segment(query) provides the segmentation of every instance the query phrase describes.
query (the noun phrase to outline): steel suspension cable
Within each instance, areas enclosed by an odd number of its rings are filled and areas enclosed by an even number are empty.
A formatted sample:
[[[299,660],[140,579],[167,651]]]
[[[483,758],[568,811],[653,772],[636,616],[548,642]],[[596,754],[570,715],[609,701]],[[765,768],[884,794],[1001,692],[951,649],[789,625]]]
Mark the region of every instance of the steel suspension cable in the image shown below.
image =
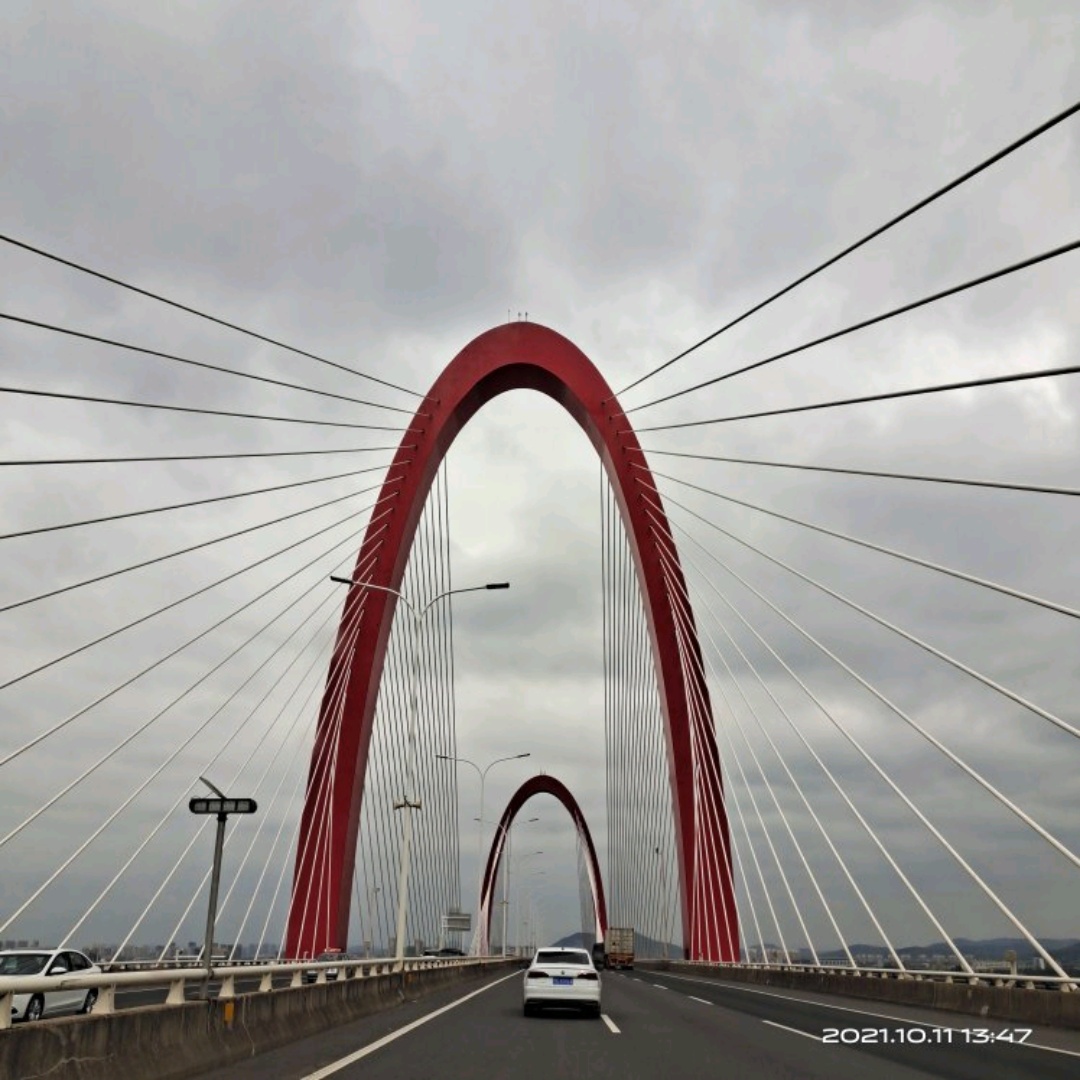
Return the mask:
[[[219,670],[244,648],[304,598],[308,594],[302,593],[272,619],[217,664],[191,684],[168,704],[117,743],[96,762],[58,792],[54,793],[50,798],[29,816],[0,839],[0,847],[4,846],[12,839],[99,768],[152,726],[167,712],[180,701]],[[355,538],[359,530],[326,551],[304,566],[211,628],[215,629],[234,615],[245,609],[308,569],[313,564]],[[210,631],[204,631],[200,638]]]
[[[781,714],[821,769],[874,844],[949,946],[966,972],[974,974],[965,958],[899,866],[876,832],[855,805],[842,786],[786,711],[781,709]],[[839,728],[840,724],[824,704],[724,593],[716,587],[710,578],[698,570],[706,584],[738,618],[833,725]],[[689,541],[715,563],[735,576],[733,571],[711,553],[690,534],[679,528]],[[864,901],[872,920],[887,943],[889,939]],[[890,950],[899,969],[904,970],[904,963],[889,945]]]
[[[65,652],[0,684],[0,690],[6,689],[92,648],[218,587],[352,520],[371,509],[376,503],[345,516],[260,559],[250,563],[211,583],[157,608],[151,612]],[[377,484],[352,494],[368,493],[381,485]],[[0,759],[0,768],[11,758]]]
[[[182,311],[252,338],[307,358],[335,369],[413,396],[422,398],[424,395],[330,360],[197,309],[60,256],[5,234],[0,234],[0,241],[33,254]]]
[[[290,775],[296,776],[292,793],[294,797],[305,774],[298,766],[298,760],[307,746],[305,740],[298,739],[292,755],[281,774],[266,811],[259,819],[255,835],[249,845],[241,864],[241,870],[256,847],[264,827],[276,805],[285,782]],[[263,882],[276,852],[277,842],[276,838],[264,862],[257,881],[250,893],[248,903],[235,935],[236,941],[227,960],[231,963],[242,940],[246,925]],[[292,725],[281,744],[282,748],[287,742],[293,729],[307,709],[320,680],[316,679],[295,717]],[[279,823],[278,838],[291,809],[291,798]],[[317,655],[316,662],[332,649],[332,640],[323,652]],[[233,883],[239,880],[238,874]]]
[[[256,786],[257,793],[280,754],[292,731],[306,710],[319,684],[317,678],[309,690],[286,735],[279,743],[277,749]],[[261,831],[261,827],[274,804],[270,805],[262,818],[259,827],[238,867],[233,875],[233,879],[218,909],[219,915],[223,913],[244,869]],[[276,725],[293,699],[323,656],[325,649],[317,653],[278,712],[271,726]],[[323,630],[333,617],[335,611],[331,611],[318,627],[302,650],[297,653],[289,667],[293,666],[308,647]],[[362,616],[364,604],[362,600],[357,600],[355,619],[350,614],[345,617],[352,623],[358,623]],[[331,593],[319,606],[316,611],[320,610],[335,597]],[[271,688],[257,706],[256,710],[265,702],[273,688]],[[279,792],[285,778],[284,772],[278,786]]]
[[[213,409],[202,407],[173,405],[159,402],[150,402],[66,392],[40,390],[26,387],[1,385],[0,394],[6,394],[52,400],[69,401],[200,415],[306,425],[311,426],[395,432],[403,432],[409,429],[388,426],[285,416]]]
[[[983,578],[894,549],[890,548],[776,511],[706,488],[658,471],[653,471],[653,476],[669,480],[711,496],[803,527],[901,560],[987,589],[1073,618],[1080,618],[1080,610],[1047,599],[1033,594],[1029,594],[994,581]]]
[[[845,794],[845,800],[850,808],[867,830],[893,869],[899,876],[934,927],[950,945],[961,966],[966,972],[973,973],[970,966],[937,918],[872,829]],[[733,576],[748,588],[753,589],[728,566],[713,555],[690,534],[677,523],[673,522],[676,528],[711,560]],[[832,715],[785,663],[785,669],[789,671],[833,724],[846,736],[846,731]],[[661,508],[649,497],[645,496],[645,501],[650,504],[657,513],[662,513]],[[778,655],[771,647],[767,646],[774,655]],[[764,643],[764,639],[759,635],[755,635]],[[838,784],[837,790],[843,792]]]
[[[883,940],[897,967],[902,970],[904,966],[891,942],[855,880],[853,875],[788,764],[756,710],[750,708],[751,715],[776,757],[793,788],[797,793],[810,816]],[[726,625],[718,616],[706,598],[702,597],[703,607],[720,628],[765,694],[792,725],[790,718],[759,672]],[[851,968],[858,967],[837,924],[833,913],[815,879],[810,875]],[[684,551],[682,558],[701,578],[705,577],[700,567]],[[730,665],[726,665],[733,680],[738,682]],[[745,692],[740,688],[740,696],[747,701]],[[744,731],[740,733],[749,745],[749,741]],[[711,643],[716,647],[709,634]]]
[[[317,511],[369,492],[374,488],[365,488],[270,520],[205,541],[89,578],[0,606],[0,614],[107,580],[199,550]],[[365,471],[374,471],[388,467],[381,465]]]
[[[447,807],[445,817],[445,843],[450,869],[450,878],[447,897],[448,908],[460,908],[461,898],[457,774],[454,768],[447,779]],[[455,691],[455,677],[453,661],[453,604],[446,604],[442,643],[444,679],[446,694],[445,744],[451,748],[451,756],[457,758]],[[441,527],[442,546],[440,554],[443,570],[442,588],[449,592],[453,589],[450,544],[449,491],[449,470],[445,457],[440,471],[441,481],[437,506]]]
[[[178,932],[180,926],[188,916],[199,894],[210,878],[211,870],[207,870],[204,874],[201,881],[194,892],[177,925],[174,935]],[[235,834],[240,825],[240,820],[238,819],[235,823],[231,825],[225,837],[224,844],[227,845]],[[288,860],[283,860],[283,867],[287,864]],[[247,762],[246,761],[240,772],[245,768],[246,768]],[[317,682],[315,687],[312,690],[312,696],[317,685]],[[237,778],[240,774],[238,771]],[[202,954],[200,950],[200,958]],[[310,701],[310,696],[307,700]],[[202,827],[209,823],[207,822]]]
[[[117,956],[136,931],[181,865],[208,824],[209,818],[200,824],[184,849],[154,893],[117,951]],[[170,940],[174,939],[176,934],[179,930],[180,922],[174,929]],[[159,959],[164,959],[164,951]],[[187,912],[180,920],[181,924]]]
[[[612,804],[612,774],[611,747],[613,737],[611,719],[611,677],[609,667],[609,652],[611,648],[608,571],[609,562],[608,483],[602,459],[598,464],[599,488],[599,513],[601,525],[601,554],[600,563],[602,614],[602,657],[604,748],[605,836],[607,846],[607,859],[609,882],[614,883],[615,867],[615,850],[613,841],[614,819]]]
[[[301,910],[298,938],[303,941],[311,904],[311,895],[314,882],[313,870],[319,860],[319,854],[326,844],[333,777],[333,766],[340,737],[344,700],[353,647],[352,641],[345,641],[343,649],[336,649],[332,662],[332,669],[323,701],[329,704],[329,712],[323,711],[319,721],[330,715],[330,725],[326,727],[320,722],[320,729],[317,733],[315,757],[319,762],[314,768],[319,776],[319,787],[313,794],[309,786],[306,799],[311,801],[312,811],[310,821],[316,826],[305,834],[303,845],[298,845],[297,865],[310,867],[306,877],[306,889]],[[295,876],[286,916],[286,926],[291,920],[298,901],[297,891],[301,878]],[[310,860],[306,856],[310,849],[312,853]],[[283,935],[281,949],[285,944]]]
[[[1075,866],[1080,870],[1080,857],[1045,829],[965,761],[953,752],[910,716],[833,654],[818,645],[842,668],[919,735],[995,798]],[[794,574],[838,599],[842,599],[840,595],[812,580],[781,561],[766,555],[755,547],[741,540],[669,497],[669,502],[690,515]],[[865,609],[851,602],[849,606],[877,622],[882,622]],[[1078,734],[1068,725],[1064,726],[1073,734]],[[891,629],[898,630],[890,624],[885,624]]]
[[[716,805],[709,785],[705,786],[706,796],[700,814],[719,835],[723,855],[720,870],[726,873],[733,897],[735,892],[732,864],[727,843],[723,839],[723,830],[713,823],[720,819],[722,810],[724,819],[730,820],[729,808],[733,800],[737,815],[742,825],[748,848],[785,955],[787,951],[779,921],[774,910],[738,796],[737,791],[733,791],[734,799],[729,801],[728,794],[729,785],[722,784],[711,755],[704,753],[702,746],[702,733],[694,721],[691,728],[695,760],[704,760],[704,769],[714,781],[716,790],[720,793],[721,805]],[[686,639],[686,630],[680,613],[673,605],[672,611],[684,682],[689,688],[694,685],[692,677],[693,669],[688,657],[691,650]],[[738,864],[755,924],[759,932],[759,942],[764,953],[764,940],[761,936],[752,896],[749,876],[745,873],[738,846],[732,833],[730,848]],[[695,857],[695,866],[700,867],[707,849],[699,829],[698,847]],[[726,908],[722,908],[727,938],[732,952],[736,952],[736,946],[727,917]],[[673,587],[667,567],[661,560],[661,570],[664,575],[666,591],[671,598]],[[725,706],[730,712],[731,706],[722,686],[717,686]],[[694,886],[696,898],[700,891],[699,881],[702,876],[698,873]]]
[[[787,349],[724,374],[653,400],[642,405],[626,410],[628,414],[661,404],[724,381],[737,375],[752,371],[825,343],[837,340],[853,333],[979,286],[1064,255],[1080,248],[1080,239],[1066,244],[984,275],[863,320],[795,347]],[[654,428],[644,428],[638,430],[657,430]]]
[[[753,786],[744,768],[733,738],[727,728],[723,727],[724,737],[740,775],[780,876],[786,893],[815,965],[820,965],[820,959],[778,852],[772,840],[770,832],[753,791]],[[747,735],[728,699],[730,715],[744,740],[764,785],[826,913],[831,917],[831,911],[785,812],[765,771],[759,760]],[[753,708],[743,691],[726,658],[706,628],[706,636],[719,656],[730,679],[749,712],[753,713]],[[714,681],[718,681],[716,670],[705,658]]]
[[[213,714],[133,791],[105,820],[101,825],[69,855],[0,927],[1,933],[29,907],[152,782],[225,708],[250,680],[241,685]],[[222,661],[213,667],[128,738],[123,740],[91,767],[69,784],[0,840],[0,848],[75,787],[161,717],[166,712],[214,674],[260,636],[305,597],[306,593],[300,596],[236,648]]]
[[[679,452],[648,447],[638,450],[642,455],[649,454],[699,460],[845,475],[905,480],[988,488],[1022,492],[1074,496],[1080,496],[1080,488],[1016,483],[990,480],[981,478],[938,476],[809,464]]]
[[[103,702],[129,686],[144,675],[155,669],[216,629],[301,573],[323,557],[354,538],[355,532],[344,541],[335,545],[315,559],[199,633],[77,711],[7,754],[0,761],[0,768],[64,728]],[[382,498],[364,510],[374,509]],[[376,520],[386,512],[384,511],[370,520]]]
[[[1079,101],[1049,119],[963,174],[916,203],[800,277],[670,359],[628,385],[619,392],[620,396],[684,358],[765,307],[919,211],[1078,112],[1080,108]]]
[[[199,783],[198,779],[191,781],[125,862],[59,943],[59,948],[64,948],[78,930],[180,806],[184,800]],[[325,599],[306,616],[256,669],[194,733],[173,753],[162,767],[152,775],[151,780],[168,764],[172,762],[243,690],[293,639],[326,603]],[[252,721],[257,711],[283,679],[307,646],[306,644],[279,676],[256,706],[249,711],[248,715],[229,735],[226,741],[203,767],[198,770],[198,776],[206,775],[220,756]],[[288,740],[296,723],[295,719],[282,741],[281,746]],[[271,726],[275,725],[282,715],[280,711]],[[303,595],[309,596],[311,589]],[[145,784],[139,790],[145,790]]]
[[[354,610],[355,616],[348,614],[347,632],[344,637],[339,636],[332,655],[327,681],[328,696],[324,695],[324,701],[329,701],[331,710],[334,710],[335,679],[344,693],[344,674],[348,668],[348,662],[342,658],[351,656],[359,629],[359,624],[364,605],[358,601]],[[319,730],[316,722],[316,739],[312,762],[312,775],[318,774],[320,778],[320,790],[314,794],[318,800],[326,782],[326,764],[332,739],[327,738],[319,739]],[[260,935],[258,949],[261,950],[288,864],[288,859],[283,859],[275,888],[267,908],[267,912]],[[288,849],[296,848],[300,864],[303,865],[303,854],[297,841],[302,818],[302,813],[297,818]],[[273,858],[284,824],[283,818],[266,864]],[[276,958],[280,961],[285,945],[284,930]],[[295,799],[303,773],[298,776],[290,804]],[[291,895],[286,914],[287,921],[296,896]],[[370,571],[370,565],[361,576],[361,580],[365,580]],[[310,834],[305,839],[304,851],[306,851]],[[347,597],[344,610],[347,614],[349,601]]]
[[[959,390],[963,390],[1078,374],[1080,370],[1080,365],[1067,365],[1053,368],[985,377],[848,398],[719,417],[709,419],[637,428],[638,433],[699,427],[744,420],[798,414],[848,406],[922,396]]]
[[[206,775],[252,719],[268,698],[271,693],[277,688],[300,658],[310,647],[325,627],[328,619],[320,624],[240,725],[231,732],[223,744],[198,772],[199,777]],[[129,868],[157,833],[196,786],[198,781],[191,782],[153,829],[143,840],[102,892],[83,918],[90,914]],[[294,638],[299,631],[327,605],[329,597],[319,603],[276,649],[260,668],[264,667],[271,660]],[[316,652],[316,659],[300,678],[297,685],[289,695],[271,725],[271,729],[277,724],[288,705],[309,675],[320,654]],[[276,761],[282,749],[288,742],[300,719],[304,707],[301,707],[281,740],[272,760],[271,765]],[[128,941],[167,883],[166,879],[128,935]],[[277,791],[273,800],[260,819],[256,834],[257,838],[276,800]],[[70,930],[61,947],[77,932],[79,924],[75,924]],[[318,586],[317,582],[304,595],[308,595]],[[299,752],[302,745],[299,741],[294,755]],[[234,691],[230,701],[237,695]],[[286,774],[282,773],[282,783]]]
[[[1080,729],[1009,688],[873,611],[859,604],[844,594],[831,588],[812,576],[802,572],[790,564],[713,523],[713,527],[727,537],[803,581],[940,660],[969,676],[988,688],[1019,705],[1074,737],[1080,737]]]
[[[61,531],[68,529],[111,522],[176,510],[200,506],[286,490],[353,477],[387,467],[375,466],[332,475],[255,489],[181,503],[133,511],[125,511],[117,514],[0,534],[0,541],[8,540]]]
[[[928,830],[942,845],[987,897],[1021,933],[1043,958],[1061,977],[1067,977],[1065,973],[1013,912],[944,836],[849,732],[840,727],[842,733]],[[723,567],[762,600],[794,629],[837,664],[893,712],[906,717],[899,708],[867,682],[799,624],[746,582],[729,567]]]
[[[695,726],[698,759],[704,762],[704,769],[720,794],[721,804],[717,805],[709,787],[704,809],[712,843],[710,851],[719,874],[726,878],[733,898],[736,893],[728,842],[724,838],[723,821],[728,819],[726,789],[720,774],[719,759],[709,751],[714,744],[716,724],[714,719],[711,731],[705,720],[709,715],[704,698],[706,681],[689,607],[681,602],[682,590],[675,585],[678,577],[672,570],[670,560],[666,558],[664,531],[653,526],[654,540],[665,578],[665,586],[675,619],[686,684],[693,689],[693,700],[697,707]],[[732,953],[738,956],[737,947],[731,928],[726,905],[721,897],[713,899],[721,908],[725,933]],[[760,870],[736,793],[736,810],[742,820],[755,865]],[[727,709],[731,713],[731,705],[722,686],[718,686]],[[778,930],[783,935],[770,900],[767,896],[767,902]],[[749,899],[750,895],[749,880],[743,877]],[[737,846],[732,842],[731,847],[737,855]],[[781,946],[787,951],[781,935]],[[715,852],[718,841],[720,852]]]
[[[642,779],[647,831],[642,834],[647,861],[642,866],[652,865],[657,874],[643,873],[646,884],[646,906],[657,944],[663,942],[663,901],[660,893],[662,877],[660,872],[662,817],[663,813],[661,784],[666,771],[658,758],[655,684],[649,681],[651,650],[645,624],[645,613],[636,573],[631,573],[632,589],[635,600],[634,634],[632,644],[635,659],[637,696],[636,710],[642,730],[640,744],[643,762]],[[655,862],[651,857],[655,853]]]
[[[308,450],[243,452],[208,454],[143,455],[87,458],[11,459],[0,459],[0,467],[57,466],[106,464],[149,463],[252,459],[286,457],[321,456],[339,454],[352,454],[381,451],[415,450],[415,443],[387,446]]]
[[[459,792],[456,768],[450,781],[450,793],[452,823],[450,827],[452,862],[455,884],[455,905],[459,910],[462,903],[461,892],[460,830],[459,815]],[[455,664],[453,604],[447,609],[447,639],[450,718],[450,736],[451,754],[455,759],[458,755],[456,717],[456,669]],[[448,461],[444,456],[443,467],[443,513],[445,524],[445,544],[446,590],[453,590],[453,569],[450,534],[451,520],[450,514],[449,467]]]
[[[99,344],[209,371],[353,404],[413,415],[413,410],[361,399],[271,377],[214,364],[116,340],[69,328],[0,311],[0,320]]]
[[[736,712],[732,711],[731,716],[737,728],[772,801],[820,902],[839,940],[843,943],[845,939],[836,922],[832,910],[810,865],[802,846],[797,837],[749,737]],[[706,627],[706,637],[723,666],[750,716],[764,729],[756,710],[746,694],[727,657]],[[815,965],[820,965],[820,958],[793,894],[788,886],[788,893]],[[725,729],[725,736],[741,774],[745,777],[734,742],[729,733]],[[689,594],[683,589],[678,589],[681,605],[689,606]],[[706,656],[705,660],[715,683],[719,681],[716,671]],[[802,795],[801,788],[788,773],[796,789]],[[763,829],[767,831],[764,821],[759,812],[759,820]],[[665,553],[664,557],[670,562],[670,555]],[[781,875],[786,881],[786,877],[781,871]]]

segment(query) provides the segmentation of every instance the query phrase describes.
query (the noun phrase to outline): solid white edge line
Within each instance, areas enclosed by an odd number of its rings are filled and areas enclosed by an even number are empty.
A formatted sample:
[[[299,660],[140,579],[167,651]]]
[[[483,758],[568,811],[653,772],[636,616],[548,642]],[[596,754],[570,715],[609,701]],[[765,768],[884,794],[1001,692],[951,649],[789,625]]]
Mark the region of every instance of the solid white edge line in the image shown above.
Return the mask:
[[[822,1041],[822,1037],[789,1026],[766,1020],[762,1020],[764,1024],[771,1026],[812,1039],[816,1041]]]
[[[439,1016],[451,1010],[506,980],[520,975],[520,971],[515,971],[486,985],[475,991],[396,1030],[351,1054],[300,1078],[300,1080],[321,1080],[332,1075]]]
[[[620,1030],[610,1018],[607,1014],[601,1014],[601,1018],[604,1022],[612,1034],[621,1034]]]
[[[688,995],[689,999],[705,1004],[714,1004],[707,1000],[696,997],[692,995]]]
[[[961,1026],[952,1027],[948,1025],[899,1017],[812,1000],[791,997],[786,995],[739,985],[732,982],[721,980],[695,978],[665,973],[661,976],[704,985],[739,990],[803,1004],[890,1020],[899,1023],[945,1030],[962,1030]],[[1031,1042],[1009,1044],[1028,1048],[1037,1049],[1080,1058],[1080,1052],[1052,1047]],[[996,1020],[993,1022],[1005,1024],[1006,1022]]]

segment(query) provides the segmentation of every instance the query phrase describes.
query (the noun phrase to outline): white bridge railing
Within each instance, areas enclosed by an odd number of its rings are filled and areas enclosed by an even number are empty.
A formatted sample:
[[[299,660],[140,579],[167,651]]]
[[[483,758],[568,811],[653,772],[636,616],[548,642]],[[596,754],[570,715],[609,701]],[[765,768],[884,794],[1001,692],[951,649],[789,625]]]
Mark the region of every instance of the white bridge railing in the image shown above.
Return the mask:
[[[856,967],[827,964],[746,963],[716,963],[704,961],[665,960],[653,957],[639,959],[638,964],[662,964],[668,962],[682,963],[703,969],[793,972],[812,974],[838,974],[859,977],[914,981],[932,981],[1033,990],[1038,989],[1055,989],[1065,992],[1080,991],[1080,976],[1065,976],[985,971],[972,973],[953,970],[944,970]]]
[[[63,990],[99,990],[92,1012],[97,1015],[115,1012],[117,989],[168,987],[166,1005],[183,1004],[186,1000],[186,988],[189,983],[221,982],[217,998],[225,1000],[236,996],[236,979],[259,980],[259,986],[250,992],[270,992],[275,976],[289,975],[289,988],[305,986],[304,972],[316,971],[315,985],[327,983],[327,971],[336,970],[338,982],[400,972],[402,963],[392,958],[358,960],[349,958],[326,961],[300,961],[283,963],[247,962],[215,966],[208,972],[204,966],[168,966],[151,962],[127,962],[100,973],[0,977],[0,1029],[10,1028],[13,995],[53,992]],[[403,963],[405,972],[478,964],[501,964],[510,962],[500,956],[487,957],[428,957],[406,958]]]

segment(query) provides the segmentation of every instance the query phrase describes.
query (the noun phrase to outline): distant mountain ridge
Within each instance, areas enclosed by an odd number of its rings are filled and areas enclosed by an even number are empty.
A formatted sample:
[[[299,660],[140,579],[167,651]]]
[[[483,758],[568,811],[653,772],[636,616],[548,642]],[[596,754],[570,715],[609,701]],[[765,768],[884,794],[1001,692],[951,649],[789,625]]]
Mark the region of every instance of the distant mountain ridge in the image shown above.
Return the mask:
[[[1020,965],[1029,964],[1039,955],[1026,939],[1004,938],[980,939],[955,938],[955,943],[966,958],[987,962],[1003,960],[1007,951],[1014,951]],[[1063,967],[1080,967],[1080,938],[1044,938],[1040,942]],[[935,956],[953,957],[952,950],[944,941],[927,944],[897,947],[896,951],[904,960]],[[635,935],[638,955],[657,957],[664,956],[664,944],[639,933]],[[568,935],[553,943],[555,946],[591,949],[596,935],[578,932]],[[855,957],[888,953],[883,944],[850,943],[847,948]],[[819,958],[824,961],[847,960],[844,951],[838,948],[818,952]],[[812,960],[807,949],[790,949],[793,959]],[[668,957],[677,958],[681,953],[681,946],[668,942],[666,949]],[[778,945],[766,943],[765,948],[770,951],[781,951]]]

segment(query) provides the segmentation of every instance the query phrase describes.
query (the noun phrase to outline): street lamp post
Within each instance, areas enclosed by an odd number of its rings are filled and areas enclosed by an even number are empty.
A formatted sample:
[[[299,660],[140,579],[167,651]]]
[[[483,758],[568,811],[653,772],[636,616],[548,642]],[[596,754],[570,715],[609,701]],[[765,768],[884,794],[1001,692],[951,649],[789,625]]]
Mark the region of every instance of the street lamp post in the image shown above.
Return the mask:
[[[507,917],[509,902],[509,882],[512,865],[511,856],[511,846],[512,830],[508,830],[506,849],[504,860],[505,868],[503,886],[503,920],[502,955],[507,957]],[[543,853],[542,849],[522,856],[521,861]],[[523,824],[539,822],[538,816],[526,820]]]
[[[412,672],[407,740],[408,744],[404,790],[402,800],[394,805],[394,809],[404,809],[405,815],[399,875],[395,954],[398,970],[404,971],[404,954],[407,912],[407,893],[410,871],[412,836],[412,811],[421,805],[409,795],[413,785],[418,701],[419,663],[419,644],[420,632],[424,619],[436,603],[452,595],[475,591],[508,589],[509,582],[491,583],[480,586],[449,590],[437,595],[422,608],[417,607],[400,591],[384,586],[331,575],[331,581],[363,589],[377,590],[391,594],[406,604],[413,616],[413,628],[411,636],[411,664]]]
[[[484,869],[482,859],[482,852],[484,816],[484,796],[486,777],[489,770],[498,763],[526,758],[532,755],[526,752],[493,760],[483,770],[471,760],[444,754],[435,754],[436,758],[457,763],[464,763],[473,767],[480,777],[480,812],[478,820],[478,839],[477,850],[478,864],[477,925],[476,929],[477,951],[480,952],[481,929],[479,924],[480,916],[481,893]]]
[[[522,939],[520,943],[527,954],[535,949],[531,935],[535,935],[536,927],[536,916],[534,890],[529,888],[529,884],[539,884],[530,880],[540,876],[546,876],[546,872],[541,870],[535,870],[525,876],[524,882],[518,886],[519,890],[519,898],[517,908],[517,915],[519,922],[518,936]]]
[[[228,797],[203,777],[199,777],[215,794],[217,798],[196,797],[189,800],[189,810],[195,814],[204,815],[212,814],[216,816],[217,824],[205,936],[204,953],[204,963],[208,981],[212,973],[212,951],[224,837],[224,831],[228,814],[253,814],[257,808],[255,800],[247,798],[237,799]]]
[[[366,943],[366,958],[370,958],[371,952],[375,945],[375,903],[378,893],[382,891],[380,886],[375,886],[366,888],[368,903],[368,920],[369,924],[370,938]]]

